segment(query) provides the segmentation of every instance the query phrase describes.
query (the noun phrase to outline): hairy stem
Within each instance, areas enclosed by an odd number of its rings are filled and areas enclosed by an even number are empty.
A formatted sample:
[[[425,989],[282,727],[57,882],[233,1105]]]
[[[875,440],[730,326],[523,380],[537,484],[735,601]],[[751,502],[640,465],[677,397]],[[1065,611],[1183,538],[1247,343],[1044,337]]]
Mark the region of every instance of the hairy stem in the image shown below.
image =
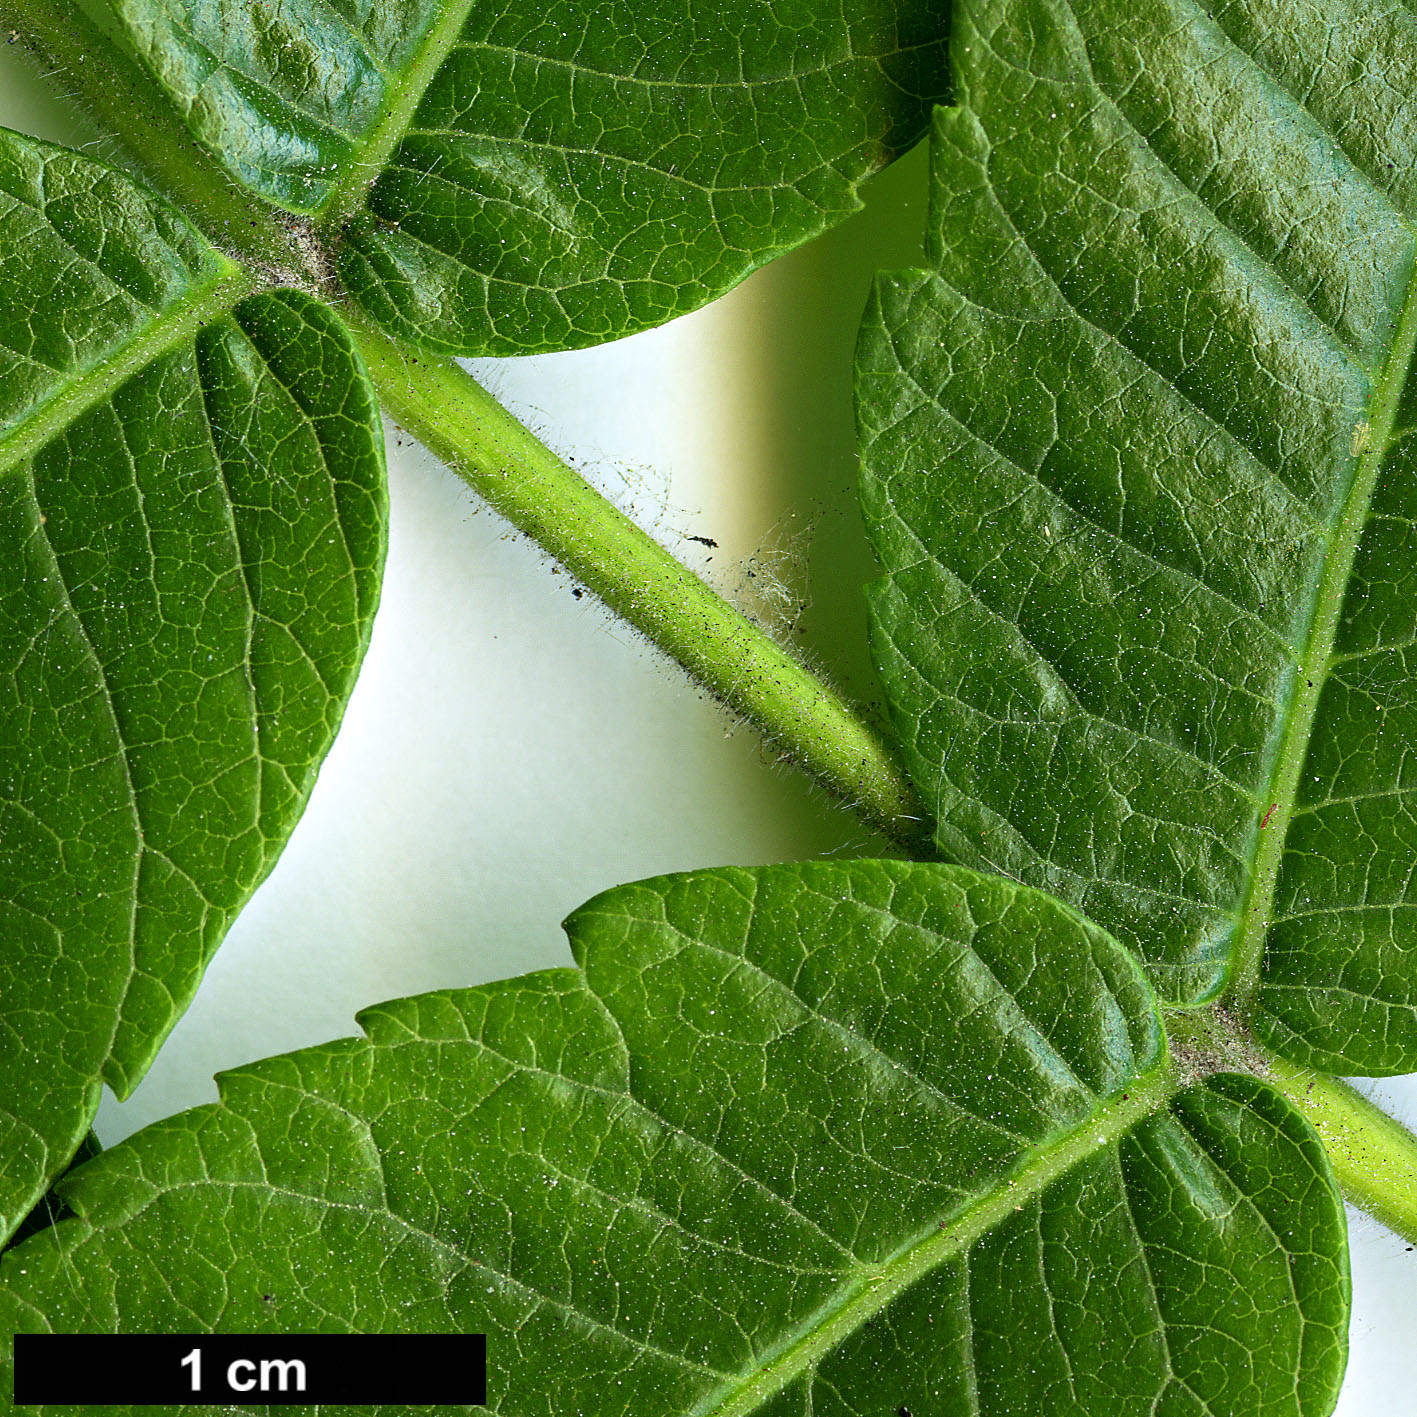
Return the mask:
[[[1417,1245],[1417,1137],[1340,1079],[1299,1068],[1278,1058],[1269,1059],[1270,1081],[1290,1098],[1308,1118],[1324,1142],[1345,1198],[1409,1241]]]
[[[457,366],[415,354],[377,329],[356,310],[344,310],[386,410],[465,479],[496,510],[542,546],[615,612],[637,628],[733,710],[745,716],[817,779],[902,843],[924,849],[929,826],[913,789],[882,739],[851,707],[592,488]]]
[[[749,719],[811,774],[892,837],[917,852],[930,853],[929,824],[919,798],[885,743],[846,703],[584,482],[461,370],[394,343],[346,302],[342,314],[354,330],[386,409],[473,486],[483,498],[736,712]],[[264,265],[300,271],[308,264],[292,233],[273,210],[241,192],[194,141],[175,112],[153,101],[152,87],[132,57],[73,5],[58,14],[52,0],[0,0],[0,20],[17,30],[35,53],[117,138],[167,197],[178,203],[215,243]]]
[[[305,262],[291,232],[270,209],[240,190],[199,146],[175,112],[154,100],[153,83],[130,56],[76,4],[66,4],[61,12],[50,0],[0,0],[0,27],[17,35],[34,59],[114,137],[158,191],[184,210],[220,248],[262,265],[300,270]]]

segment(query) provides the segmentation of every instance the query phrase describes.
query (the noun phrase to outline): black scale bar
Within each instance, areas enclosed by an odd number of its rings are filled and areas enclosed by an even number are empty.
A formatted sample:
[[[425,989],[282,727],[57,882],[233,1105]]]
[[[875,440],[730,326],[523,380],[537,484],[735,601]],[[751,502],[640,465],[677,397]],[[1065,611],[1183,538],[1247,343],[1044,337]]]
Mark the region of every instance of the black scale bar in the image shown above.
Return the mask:
[[[486,1335],[21,1335],[15,1336],[14,1399],[15,1405],[162,1405],[186,1403],[480,1405],[486,1402]]]

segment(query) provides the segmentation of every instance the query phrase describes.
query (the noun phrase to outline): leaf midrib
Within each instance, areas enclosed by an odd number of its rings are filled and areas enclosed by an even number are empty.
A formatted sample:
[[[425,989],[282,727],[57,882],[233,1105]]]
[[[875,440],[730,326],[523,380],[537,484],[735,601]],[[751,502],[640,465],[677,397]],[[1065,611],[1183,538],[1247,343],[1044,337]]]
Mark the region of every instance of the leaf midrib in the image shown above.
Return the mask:
[[[368,190],[408,131],[413,117],[431,83],[455,45],[473,5],[473,0],[450,0],[430,29],[380,112],[378,118],[352,152],[319,208],[317,221],[328,238],[363,205]]]
[[[1223,996],[1243,1013],[1249,1012],[1259,987],[1261,966],[1272,919],[1281,862],[1323,687],[1334,662],[1333,647],[1378,474],[1395,439],[1393,426],[1417,345],[1417,267],[1413,266],[1390,353],[1378,378],[1369,407],[1369,436],[1331,534],[1332,540],[1315,597],[1308,636],[1297,662],[1290,708],[1263,801],[1274,804],[1267,825],[1261,828],[1247,895],[1243,903],[1234,966]]]
[[[319,225],[329,237],[364,204],[369,187],[382,174],[398,144],[412,131],[412,120],[427,90],[455,46],[475,0],[458,0],[449,4],[432,27],[383,106],[376,121],[356,147],[318,208]],[[744,81],[685,82],[678,79],[649,80],[586,68],[567,60],[539,57],[539,62],[608,80],[623,81],[644,86],[699,90],[739,90]],[[804,70],[756,79],[756,83],[799,83],[815,74],[828,72],[855,58],[836,60]],[[488,44],[479,47],[513,56],[520,52],[509,46]]]
[[[931,1233],[834,1297],[774,1356],[726,1390],[719,1389],[693,1408],[687,1417],[750,1417],[768,1400],[809,1369],[930,1272],[960,1254],[1078,1164],[1117,1141],[1170,1100],[1183,1084],[1169,1059],[1134,1081],[1120,1098],[1101,1104],[1088,1120],[1057,1143],[1040,1150],[1011,1177],[972,1204],[944,1228]]]
[[[261,283],[256,275],[224,259],[207,278],[191,287],[178,306],[156,315],[128,339],[104,353],[82,372],[67,377],[54,394],[19,419],[0,439],[0,479],[10,474],[56,435],[93,408],[107,401],[119,387],[151,362],[193,338],[199,329],[229,313],[238,302],[258,289]]]

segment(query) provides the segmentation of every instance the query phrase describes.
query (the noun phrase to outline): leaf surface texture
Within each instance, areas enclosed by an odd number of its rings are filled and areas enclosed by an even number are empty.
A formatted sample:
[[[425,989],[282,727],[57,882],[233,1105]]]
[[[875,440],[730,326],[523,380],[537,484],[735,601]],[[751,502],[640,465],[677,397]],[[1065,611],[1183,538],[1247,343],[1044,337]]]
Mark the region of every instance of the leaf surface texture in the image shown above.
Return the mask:
[[[579,967],[381,1005],[360,1018],[367,1034],[224,1074],[220,1102],[151,1127],[65,1178],[60,1194],[77,1214],[5,1257],[0,1331],[485,1331],[490,1335],[490,1410],[508,1413],[925,1414],[1314,1414],[1329,1411],[1343,1367],[1348,1287],[1342,1210],[1317,1137],[1268,1084],[1231,1073],[1179,1091],[1144,974],[1117,942],[1051,899],[1009,882],[939,865],[860,862],[701,872],[616,888],[567,922]]]
[[[1417,15],[1404,5],[1170,1],[1144,7],[1056,0],[963,0],[954,10],[956,108],[936,112],[929,270],[884,279],[863,332],[858,368],[864,505],[885,576],[871,597],[875,651],[915,779],[939,815],[938,844],[951,859],[1008,873],[1069,900],[1139,951],[1165,997],[1191,1003],[1228,989],[1249,1001],[1261,1039],[1297,1061],[1338,1072],[1399,1072],[1417,1068],[1417,978],[1405,961],[1417,939],[1413,872],[1417,682],[1408,670],[1417,629],[1417,445],[1408,375],[1417,323],[1412,291],[1417,109]]]
[[[376,5],[363,0],[119,0],[114,9],[125,40],[215,159],[260,197],[313,218],[336,248],[339,274],[356,299],[393,333],[446,352],[512,354],[597,343],[661,322],[711,300],[765,261],[826,229],[856,208],[856,185],[919,136],[943,74],[944,28],[937,6],[914,0],[851,0],[837,8],[800,0],[743,5],[714,0],[623,0],[516,7],[487,0],[408,0]]]
[[[376,604],[385,533],[382,443],[375,404],[347,334],[329,309],[292,290],[261,292],[170,209],[111,169],[60,149],[0,132],[0,701],[0,1235],[20,1221],[84,1136],[104,1080],[122,1094],[138,1078],[189,998],[231,918],[268,869],[299,814],[351,688]]]

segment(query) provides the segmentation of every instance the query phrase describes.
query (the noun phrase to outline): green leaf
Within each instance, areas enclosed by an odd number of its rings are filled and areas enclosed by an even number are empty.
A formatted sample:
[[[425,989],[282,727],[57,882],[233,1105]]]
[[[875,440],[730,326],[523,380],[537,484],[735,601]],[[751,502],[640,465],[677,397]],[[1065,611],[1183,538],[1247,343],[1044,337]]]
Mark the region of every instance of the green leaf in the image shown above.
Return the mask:
[[[367,1034],[226,1073],[220,1101],[149,1128],[76,1172],[61,1189],[76,1214],[4,1259],[0,1331],[487,1331],[492,1409],[510,1413],[919,1414],[1322,1414],[1331,1409],[1343,1367],[1348,1293],[1343,1213],[1318,1138],[1268,1083],[1229,1073],[1183,1088],[1166,1058],[1158,1013],[1140,969],[1116,942],[1057,902],[1015,884],[953,868],[890,861],[706,871],[617,888],[567,922],[579,968],[382,1005],[361,1017]]]
[[[1256,0],[1070,6],[1063,0],[965,0],[955,8],[954,78],[960,106],[936,115],[929,270],[884,280],[863,333],[859,369],[865,508],[885,574],[871,596],[875,649],[915,780],[939,815],[938,845],[952,859],[1006,872],[1070,900],[1139,951],[1164,995],[1189,1003],[1228,991],[1263,1040],[1291,1058],[1329,1071],[1377,1073],[1417,1069],[1412,763],[1417,686],[1407,667],[1417,622],[1415,409],[1408,378],[1417,324],[1412,292],[1417,156],[1417,24],[1405,7]]]
[[[0,687],[0,1177],[0,1236],[22,1220],[86,1134],[104,1080],[122,1094],[138,1079],[187,1001],[233,915],[268,870],[300,812],[352,685],[376,603],[385,532],[382,443],[375,404],[349,338],[328,308],[293,290],[264,291],[206,244],[179,215],[110,168],[60,149],[0,131]]]
[[[81,1140],[65,1170],[30,1212],[13,1231],[6,1244],[17,1245],[32,1235],[49,1228],[70,1212],[55,1189],[66,1173],[101,1153],[102,1147],[94,1131],[88,1131]]]
[[[856,209],[858,182],[915,141],[940,90],[945,38],[937,6],[918,0],[854,0],[831,14],[813,0],[734,5],[717,0],[611,0],[593,5],[510,7],[481,0],[406,0],[390,5],[294,0],[275,7],[247,0],[115,0],[121,36],[209,154],[249,190],[314,222],[354,297],[392,333],[445,352],[507,354],[580,346],[615,338],[700,306],[766,261],[827,228]]]

